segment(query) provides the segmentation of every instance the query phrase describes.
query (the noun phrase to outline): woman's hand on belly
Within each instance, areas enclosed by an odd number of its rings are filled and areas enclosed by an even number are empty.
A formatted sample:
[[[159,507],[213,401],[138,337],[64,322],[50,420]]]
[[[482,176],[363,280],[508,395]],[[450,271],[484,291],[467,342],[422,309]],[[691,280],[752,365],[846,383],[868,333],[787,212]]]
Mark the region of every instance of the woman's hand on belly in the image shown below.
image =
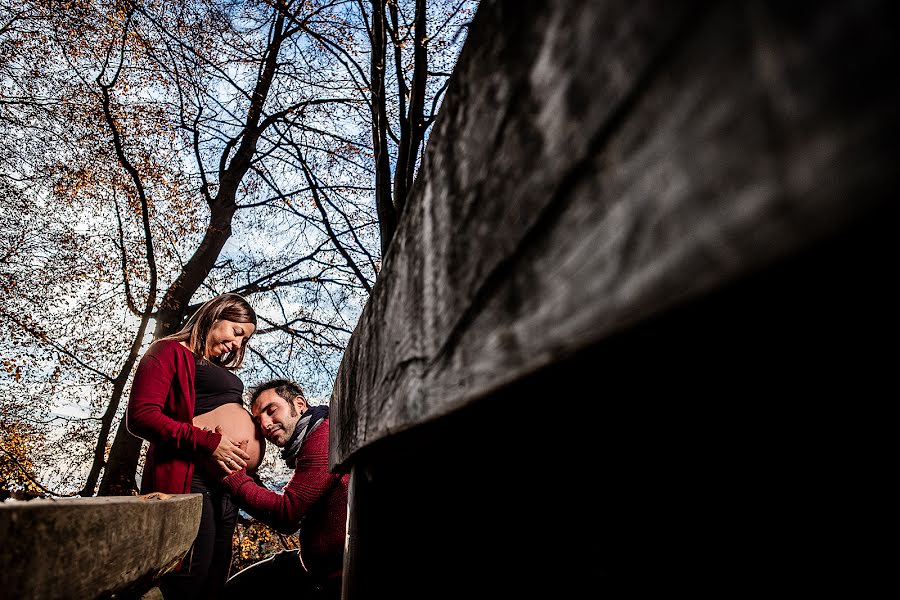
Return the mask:
[[[217,425],[213,431],[221,435],[220,442],[212,455],[215,460],[225,467],[238,469],[247,467],[246,461],[251,457],[245,450],[249,441],[245,440],[238,442],[230,439],[221,426]]]
[[[220,465],[229,471],[237,470],[243,466],[236,458],[244,462],[248,471],[254,471],[261,463],[265,449],[265,441],[248,411],[236,403],[229,403],[220,406],[209,412],[194,418],[192,422],[195,426],[210,430],[215,430],[222,434],[222,441],[213,456]]]

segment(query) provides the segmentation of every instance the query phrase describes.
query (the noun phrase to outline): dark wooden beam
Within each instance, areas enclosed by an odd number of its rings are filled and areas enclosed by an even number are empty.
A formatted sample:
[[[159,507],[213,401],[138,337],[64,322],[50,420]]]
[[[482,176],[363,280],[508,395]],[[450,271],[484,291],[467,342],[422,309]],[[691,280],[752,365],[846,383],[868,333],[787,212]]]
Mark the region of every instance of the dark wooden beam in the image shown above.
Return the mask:
[[[538,598],[763,595],[778,591],[865,595],[889,569],[870,533],[882,529],[886,513],[877,511],[891,454],[886,390],[893,389],[894,354],[883,347],[898,336],[893,276],[897,252],[900,116],[896,7],[893,2],[497,2],[481,3],[396,237],[343,360],[332,397],[331,466],[353,474],[344,598]]]

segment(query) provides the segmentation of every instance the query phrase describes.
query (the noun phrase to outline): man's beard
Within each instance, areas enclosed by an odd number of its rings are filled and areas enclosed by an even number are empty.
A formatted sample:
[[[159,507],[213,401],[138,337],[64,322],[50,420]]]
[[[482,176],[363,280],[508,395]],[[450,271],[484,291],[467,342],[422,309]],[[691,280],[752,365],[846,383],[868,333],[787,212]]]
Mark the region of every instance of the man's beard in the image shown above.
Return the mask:
[[[285,434],[283,439],[280,443],[272,442],[278,447],[282,448],[287,445],[294,433],[298,422],[299,422],[299,418],[292,423],[290,429],[283,424]],[[296,406],[293,402],[289,402],[289,411],[290,417],[298,417],[299,413],[296,408]]]

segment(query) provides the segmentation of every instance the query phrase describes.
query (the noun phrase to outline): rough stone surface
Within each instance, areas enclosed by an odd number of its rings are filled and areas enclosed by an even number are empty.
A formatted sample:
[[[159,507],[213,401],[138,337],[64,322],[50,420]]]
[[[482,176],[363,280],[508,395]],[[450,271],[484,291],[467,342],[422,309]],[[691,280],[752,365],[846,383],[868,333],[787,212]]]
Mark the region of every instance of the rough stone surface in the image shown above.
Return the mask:
[[[191,546],[198,529],[202,504],[200,494],[173,495],[163,499],[151,494],[144,497],[120,497],[69,499],[45,499],[0,504],[0,588],[3,597],[35,600],[139,597],[151,589],[156,578],[173,567]]]

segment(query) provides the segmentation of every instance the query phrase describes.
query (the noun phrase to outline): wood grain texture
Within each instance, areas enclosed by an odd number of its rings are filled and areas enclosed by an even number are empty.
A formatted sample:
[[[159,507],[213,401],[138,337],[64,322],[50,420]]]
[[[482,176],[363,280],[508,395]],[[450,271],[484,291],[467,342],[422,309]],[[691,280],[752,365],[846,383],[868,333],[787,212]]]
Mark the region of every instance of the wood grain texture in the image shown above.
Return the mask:
[[[897,53],[893,32],[895,9],[890,2],[818,3],[732,2],[728,3],[483,1],[461,56],[408,205],[377,282],[345,354],[332,395],[331,467],[346,471],[355,452],[379,440],[449,414],[608,337],[774,265],[833,236],[891,203],[900,183],[896,168],[900,115],[897,77],[890,76]]]
[[[123,496],[96,498],[37,499],[26,502],[0,502],[0,537],[4,542],[0,548],[0,597],[7,598],[43,600],[79,598],[137,598],[152,587],[162,574],[169,572],[190,549],[197,534],[202,510],[201,494],[149,495],[138,497]]]

